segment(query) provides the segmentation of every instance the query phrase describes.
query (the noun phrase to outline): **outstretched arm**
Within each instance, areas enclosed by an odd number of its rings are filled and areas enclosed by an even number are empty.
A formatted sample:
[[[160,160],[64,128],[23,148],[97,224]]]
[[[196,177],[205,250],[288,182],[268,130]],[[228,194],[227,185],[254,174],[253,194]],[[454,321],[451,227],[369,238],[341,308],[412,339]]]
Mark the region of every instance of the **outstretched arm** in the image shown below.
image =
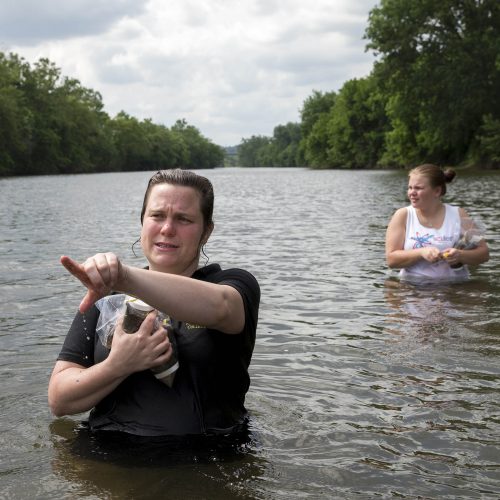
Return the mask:
[[[242,297],[236,289],[228,285],[209,283],[178,275],[135,268],[122,264],[114,253],[95,254],[81,265],[68,257],[61,257],[61,263],[87,287],[87,293],[80,305],[80,312],[86,312],[95,301],[106,295],[112,290],[118,291],[132,295],[179,320],[201,325],[230,334],[241,333],[245,324],[245,311]]]

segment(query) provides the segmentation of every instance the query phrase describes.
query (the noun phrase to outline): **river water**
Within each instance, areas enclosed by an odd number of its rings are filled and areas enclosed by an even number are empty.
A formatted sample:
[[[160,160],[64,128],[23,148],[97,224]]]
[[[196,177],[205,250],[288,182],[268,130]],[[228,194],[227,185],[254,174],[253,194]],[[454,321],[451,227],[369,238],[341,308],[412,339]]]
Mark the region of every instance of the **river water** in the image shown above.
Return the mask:
[[[360,171],[312,171],[304,169],[221,169],[203,172],[214,184],[216,195],[215,230],[206,250],[212,262],[247,268],[257,277],[263,289],[257,340],[251,367],[252,384],[245,403],[251,414],[251,439],[240,447],[177,445],[148,456],[132,453],[126,444],[114,454],[103,451],[80,428],[85,415],[58,419],[51,416],[46,401],[48,377],[84,290],[57,262],[62,253],[80,260],[98,251],[115,251],[129,264],[141,266],[145,260],[134,256],[130,246],[138,238],[141,201],[150,172],[0,179],[0,378],[0,498],[35,498],[136,499],[159,498],[217,499],[410,498],[499,498],[500,492],[500,302],[499,294],[500,172],[459,173],[445,200],[465,206],[486,224],[492,259],[473,271],[469,283],[417,287],[400,284],[384,262],[384,229],[394,209],[405,204],[406,178],[404,172]]]

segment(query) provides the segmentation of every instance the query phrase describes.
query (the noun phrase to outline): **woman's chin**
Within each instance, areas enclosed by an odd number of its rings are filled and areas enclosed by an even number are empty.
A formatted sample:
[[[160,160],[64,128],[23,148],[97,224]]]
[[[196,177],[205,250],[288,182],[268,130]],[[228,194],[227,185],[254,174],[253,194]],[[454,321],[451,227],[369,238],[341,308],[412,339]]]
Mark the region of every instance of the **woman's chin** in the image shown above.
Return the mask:
[[[175,273],[176,266],[172,259],[159,259],[158,258],[154,259],[148,260],[149,264],[149,269],[160,272],[171,273]]]

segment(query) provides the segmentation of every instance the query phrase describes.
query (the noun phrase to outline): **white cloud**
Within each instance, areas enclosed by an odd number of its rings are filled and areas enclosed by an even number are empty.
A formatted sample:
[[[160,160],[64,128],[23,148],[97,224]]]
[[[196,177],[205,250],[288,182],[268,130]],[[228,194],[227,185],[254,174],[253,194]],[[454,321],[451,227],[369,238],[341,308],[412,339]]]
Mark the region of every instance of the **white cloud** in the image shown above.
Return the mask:
[[[9,41],[22,45],[30,45],[49,39],[57,39],[61,40],[84,35],[99,35],[115,22],[125,15],[134,16],[140,14],[144,8],[141,3],[134,0],[108,0],[104,2],[98,2],[87,0],[16,0],[0,2],[0,34],[2,42]]]
[[[366,76],[371,70],[373,57],[364,50],[365,42],[362,38],[367,22],[369,10],[375,6],[376,0],[312,0],[308,2],[293,0],[153,0],[146,2],[135,0],[109,0],[105,3],[86,0],[18,0],[10,6],[0,5],[0,50],[16,52],[31,62],[46,56],[59,67],[64,75],[79,79],[84,85],[102,93],[106,111],[113,115],[122,110],[140,119],[149,117],[170,127],[178,118],[184,118],[216,143],[223,145],[238,144],[243,137],[254,135],[271,135],[275,125],[299,120],[299,109],[313,90],[338,90],[348,79]]]

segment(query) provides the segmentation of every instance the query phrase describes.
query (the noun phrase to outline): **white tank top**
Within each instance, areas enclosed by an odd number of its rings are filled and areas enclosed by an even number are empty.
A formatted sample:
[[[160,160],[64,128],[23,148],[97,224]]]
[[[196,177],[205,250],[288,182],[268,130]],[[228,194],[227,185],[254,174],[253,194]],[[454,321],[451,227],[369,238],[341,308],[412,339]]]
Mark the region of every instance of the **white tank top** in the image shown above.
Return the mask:
[[[445,204],[445,217],[441,228],[431,228],[423,226],[418,219],[415,208],[411,205],[407,207],[406,233],[404,247],[405,250],[432,246],[437,248],[442,251],[453,246],[458,240],[460,236],[460,216],[458,207],[447,204]],[[469,278],[469,273],[467,267],[463,266],[458,269],[451,268],[445,260],[440,260],[435,263],[431,263],[425,260],[421,260],[413,265],[400,271],[400,277],[408,279],[413,277],[420,278],[445,279],[460,280]]]

